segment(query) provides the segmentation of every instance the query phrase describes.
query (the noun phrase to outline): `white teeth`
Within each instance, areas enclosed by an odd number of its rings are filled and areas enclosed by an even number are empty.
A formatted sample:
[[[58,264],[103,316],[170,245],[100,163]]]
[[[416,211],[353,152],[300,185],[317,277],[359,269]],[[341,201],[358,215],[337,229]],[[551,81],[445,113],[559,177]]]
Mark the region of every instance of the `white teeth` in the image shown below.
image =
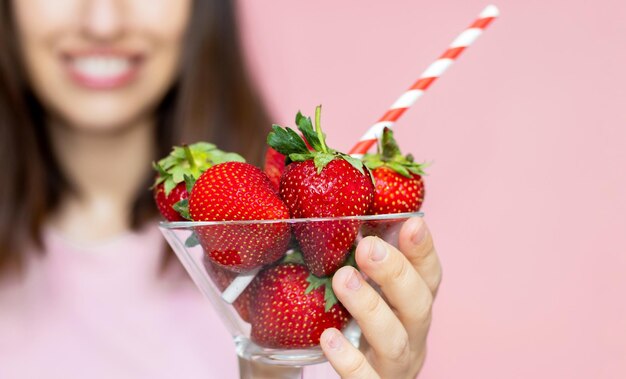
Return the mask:
[[[78,57],[73,59],[72,64],[76,71],[77,71],[82,75],[90,77],[103,78],[111,78],[120,76],[126,73],[130,69],[131,63],[129,59],[117,57],[103,56],[86,56],[84,57]]]

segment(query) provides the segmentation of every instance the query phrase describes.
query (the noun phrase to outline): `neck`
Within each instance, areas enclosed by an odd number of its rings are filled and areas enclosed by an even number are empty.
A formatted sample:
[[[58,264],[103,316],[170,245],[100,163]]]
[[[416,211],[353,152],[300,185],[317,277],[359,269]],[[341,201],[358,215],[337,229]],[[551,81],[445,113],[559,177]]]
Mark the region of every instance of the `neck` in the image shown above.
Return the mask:
[[[50,225],[72,240],[87,242],[105,239],[127,231],[130,226],[132,204],[139,192],[148,188],[143,188],[154,150],[154,121],[144,120],[115,131],[88,131],[67,127],[53,122],[48,126],[53,148],[61,169],[74,191],[63,195],[59,208],[50,218]]]

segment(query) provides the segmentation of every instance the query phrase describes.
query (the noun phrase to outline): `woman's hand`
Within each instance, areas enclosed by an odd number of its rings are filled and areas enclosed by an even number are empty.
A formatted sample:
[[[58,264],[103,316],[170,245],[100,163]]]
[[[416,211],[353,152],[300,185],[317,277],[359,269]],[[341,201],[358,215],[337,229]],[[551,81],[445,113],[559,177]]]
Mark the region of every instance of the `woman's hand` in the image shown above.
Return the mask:
[[[399,250],[376,237],[365,237],[356,248],[356,258],[359,269],[381,287],[383,297],[370,286],[354,268],[347,266],[338,270],[333,279],[333,288],[338,298],[357,321],[362,331],[361,350],[355,349],[337,329],[328,329],[321,335],[321,347],[332,366],[343,379],[396,378],[415,378],[423,365],[426,349],[426,339],[431,319],[431,306],[441,279],[441,267],[428,229],[422,218],[417,217],[409,220],[403,225],[399,235]]]

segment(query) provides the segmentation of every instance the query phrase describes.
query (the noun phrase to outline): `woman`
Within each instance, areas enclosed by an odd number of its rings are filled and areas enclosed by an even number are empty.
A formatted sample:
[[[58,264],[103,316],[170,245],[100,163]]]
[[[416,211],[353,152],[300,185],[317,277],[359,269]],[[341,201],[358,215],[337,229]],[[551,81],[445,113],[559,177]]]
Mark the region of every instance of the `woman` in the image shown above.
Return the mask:
[[[150,163],[183,141],[210,140],[224,149],[242,152],[252,161],[259,158],[269,122],[246,74],[238,41],[231,1],[66,0],[50,2],[32,0],[0,1],[0,172],[0,309],[0,376],[13,378],[94,376],[99,377],[231,377],[236,369],[229,338],[217,319],[171,258],[163,260],[157,253],[164,245],[154,226],[157,215],[147,188],[151,178]],[[326,330],[320,344],[336,372],[343,377],[415,377],[423,363],[432,300],[442,275],[428,230],[420,218],[406,222],[400,236],[401,252],[377,240],[365,238],[357,248],[357,260],[363,272],[381,285],[388,304],[350,267],[340,269],[332,282],[335,293],[362,326],[364,338],[362,351],[355,349],[335,330]],[[242,373],[253,376],[278,375],[276,371],[242,362]]]

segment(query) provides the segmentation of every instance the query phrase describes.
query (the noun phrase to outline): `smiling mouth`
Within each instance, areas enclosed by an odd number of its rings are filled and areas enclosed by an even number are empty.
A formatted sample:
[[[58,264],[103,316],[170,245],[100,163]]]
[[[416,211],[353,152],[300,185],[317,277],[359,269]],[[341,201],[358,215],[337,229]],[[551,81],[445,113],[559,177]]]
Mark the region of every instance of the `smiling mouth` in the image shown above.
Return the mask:
[[[137,76],[143,60],[140,55],[89,53],[82,54],[66,54],[62,57],[71,79],[80,86],[92,89],[113,89],[122,87],[131,83]]]

